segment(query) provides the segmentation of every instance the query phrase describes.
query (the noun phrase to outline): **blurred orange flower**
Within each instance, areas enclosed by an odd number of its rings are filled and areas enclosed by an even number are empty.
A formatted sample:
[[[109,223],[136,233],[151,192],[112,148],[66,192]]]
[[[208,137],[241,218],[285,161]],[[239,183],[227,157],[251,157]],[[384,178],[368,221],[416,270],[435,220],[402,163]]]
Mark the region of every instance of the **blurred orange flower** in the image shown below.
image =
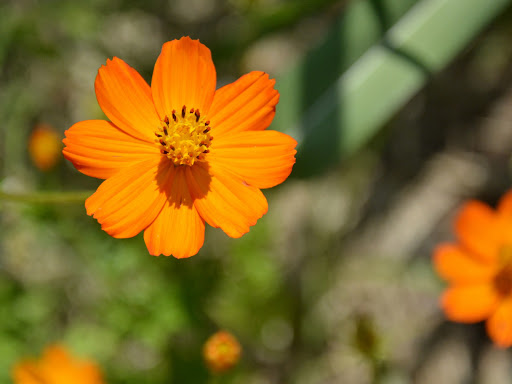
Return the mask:
[[[225,372],[235,366],[238,362],[240,357],[241,351],[240,345],[235,337],[226,331],[218,331],[209,338],[205,343],[203,349],[203,356],[207,365],[212,372],[219,373]]]
[[[441,299],[442,308],[449,319],[456,322],[471,323],[486,320],[487,333],[497,346],[504,347],[512,346],[512,190],[501,198],[496,211],[480,201],[470,201],[463,206],[455,221],[455,230],[458,242],[454,244],[440,244],[434,252],[434,264],[439,275],[450,283],[450,287],[445,291]]]
[[[56,131],[49,124],[39,124],[34,129],[29,139],[28,150],[31,158],[36,167],[43,171],[47,171],[53,168],[60,158],[60,154],[62,149],[61,140]]]
[[[57,345],[52,345],[45,350],[41,359],[37,360],[25,360],[20,362],[13,368],[12,375],[15,384],[103,384],[102,374],[96,364],[90,361],[76,359],[68,353],[64,347]]]
[[[280,94],[274,88],[275,81],[262,72],[250,72],[233,83],[216,90],[216,73],[209,49],[198,41],[184,37],[164,44],[155,65],[151,88],[135,70],[116,57],[100,68],[95,84],[98,103],[110,121],[92,120],[79,122],[66,131],[64,155],[81,173],[106,180],[86,202],[87,213],[95,217],[107,233],[116,238],[131,238],[143,230],[146,247],[152,255],[173,255],[179,259],[197,254],[204,241],[205,222],[234,238],[240,237],[267,212],[267,201],[259,189],[272,187],[287,179],[294,163],[296,141],[286,134],[265,130],[273,119]]]

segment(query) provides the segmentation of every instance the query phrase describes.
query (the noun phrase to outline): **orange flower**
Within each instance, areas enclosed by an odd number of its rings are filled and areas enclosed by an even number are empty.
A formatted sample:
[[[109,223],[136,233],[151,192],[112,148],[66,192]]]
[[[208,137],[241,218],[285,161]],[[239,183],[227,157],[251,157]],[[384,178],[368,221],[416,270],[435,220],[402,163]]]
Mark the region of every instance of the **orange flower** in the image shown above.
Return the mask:
[[[184,37],[164,44],[154,69],[151,88],[134,69],[116,57],[100,68],[95,84],[97,101],[110,121],[92,120],[79,122],[66,131],[64,155],[81,173],[106,180],[86,202],[87,213],[95,217],[107,233],[116,238],[130,238],[143,231],[146,245],[152,255],[173,255],[179,259],[197,254],[204,241],[205,222],[234,238],[240,237],[267,212],[267,202],[260,189],[273,187],[287,178],[294,163],[296,141],[287,135],[274,131],[265,131],[273,119],[279,94],[273,87],[275,82],[262,72],[250,72],[233,83],[216,90],[216,73],[209,49],[198,41]]]
[[[241,351],[240,345],[235,337],[226,331],[218,331],[209,338],[205,343],[203,349],[203,356],[207,365],[212,372],[221,373],[230,369],[238,363],[240,357]]]
[[[71,356],[64,347],[58,345],[54,345],[49,347],[45,350],[41,359],[37,360],[27,360],[19,362],[13,369],[12,373],[13,379],[15,384],[100,384],[104,383],[100,370],[94,363],[86,360],[78,360]]]
[[[440,244],[434,254],[434,263],[439,275],[449,282],[450,286],[444,293],[441,299],[442,308],[449,319],[456,322],[471,323],[486,320],[486,328],[491,339],[500,347],[508,347],[512,345],[512,191],[508,191],[500,201],[496,211],[480,201],[470,201],[463,206],[455,222],[455,230],[458,240],[458,244]]]
[[[39,124],[34,129],[29,139],[28,150],[33,163],[42,171],[47,171],[53,168],[59,159],[62,146],[60,140],[59,136],[52,127],[46,124]]]

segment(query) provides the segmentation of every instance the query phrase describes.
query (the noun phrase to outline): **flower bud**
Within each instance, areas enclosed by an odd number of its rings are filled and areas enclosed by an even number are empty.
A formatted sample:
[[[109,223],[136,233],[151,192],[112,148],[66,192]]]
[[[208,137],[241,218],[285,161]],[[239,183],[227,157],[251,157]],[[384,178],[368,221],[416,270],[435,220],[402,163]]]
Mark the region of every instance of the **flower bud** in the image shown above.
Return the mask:
[[[54,167],[59,159],[60,159],[62,147],[60,138],[56,131],[49,124],[38,124],[35,128],[30,136],[28,146],[29,155],[36,167],[42,171],[48,171]]]
[[[206,364],[211,371],[215,373],[220,373],[228,371],[238,363],[241,352],[241,347],[236,338],[226,331],[219,331],[212,335],[205,343],[203,349],[203,354]]]

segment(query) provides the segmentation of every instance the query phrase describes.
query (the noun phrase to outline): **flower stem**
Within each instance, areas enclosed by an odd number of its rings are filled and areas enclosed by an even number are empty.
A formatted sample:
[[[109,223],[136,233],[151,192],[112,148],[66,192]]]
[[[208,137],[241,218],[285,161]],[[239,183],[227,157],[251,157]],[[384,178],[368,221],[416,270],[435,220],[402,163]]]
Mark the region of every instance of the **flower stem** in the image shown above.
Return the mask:
[[[0,191],[0,200],[32,204],[63,204],[82,203],[95,191],[84,191],[62,192],[42,192],[24,193],[20,194],[16,193],[8,193]]]

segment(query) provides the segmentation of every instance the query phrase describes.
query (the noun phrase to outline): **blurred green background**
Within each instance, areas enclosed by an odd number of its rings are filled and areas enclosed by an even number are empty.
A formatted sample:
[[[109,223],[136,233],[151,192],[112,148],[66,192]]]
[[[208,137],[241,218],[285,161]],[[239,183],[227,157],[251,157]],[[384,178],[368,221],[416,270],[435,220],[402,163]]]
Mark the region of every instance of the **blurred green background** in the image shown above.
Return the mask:
[[[0,192],[6,194],[0,204],[0,382],[10,382],[10,367],[23,356],[37,356],[48,343],[62,342],[78,355],[91,357],[101,365],[108,383],[426,383],[511,383],[512,362],[509,351],[492,348],[481,325],[461,325],[445,322],[436,302],[443,286],[430,268],[431,249],[439,242],[452,239],[451,221],[460,203],[471,196],[492,203],[511,186],[510,159],[512,148],[512,2],[507,0],[93,0],[85,2],[56,0],[0,0]],[[85,211],[83,203],[13,203],[12,194],[41,197],[40,193],[94,190],[101,181],[79,174],[64,158],[48,173],[37,170],[26,151],[30,135],[36,124],[50,124],[61,134],[75,122],[104,116],[95,100],[94,81],[98,68],[114,55],[123,59],[149,80],[163,42],[187,35],[199,39],[211,49],[221,86],[252,70],[264,70],[276,79],[281,98],[272,128],[287,132],[300,142],[294,173],[282,186],[266,191],[270,211],[242,239],[230,239],[220,230],[207,228],[205,245],[197,256],[185,260],[149,256],[141,236],[124,240],[111,239]],[[220,328],[235,334],[244,348],[239,366],[221,377],[211,377],[202,361],[201,348],[207,337]]]

